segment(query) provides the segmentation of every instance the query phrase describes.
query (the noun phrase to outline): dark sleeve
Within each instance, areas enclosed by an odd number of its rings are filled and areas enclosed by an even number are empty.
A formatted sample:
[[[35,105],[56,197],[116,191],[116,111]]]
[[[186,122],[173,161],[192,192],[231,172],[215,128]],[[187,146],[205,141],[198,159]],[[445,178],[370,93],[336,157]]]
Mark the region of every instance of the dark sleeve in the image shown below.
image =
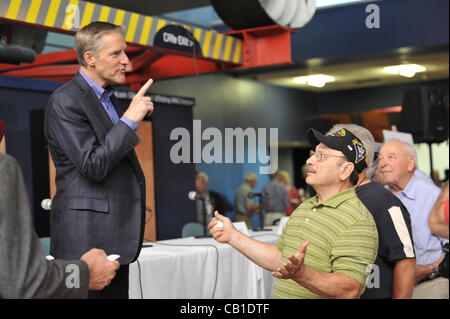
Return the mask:
[[[4,134],[5,128],[5,126],[3,122],[1,120],[0,122],[0,141],[1,143]]]
[[[371,183],[361,186],[356,189],[359,198],[372,214],[376,223],[377,229],[379,236],[379,249],[378,254],[387,262],[394,262],[400,259],[415,257],[410,218],[409,213],[400,200],[379,184],[372,181]]]
[[[224,207],[224,212],[228,212],[233,210],[234,209],[232,204],[230,204],[226,197],[222,195],[221,196],[223,201]]]
[[[209,190],[212,200],[213,198],[214,204],[214,209],[220,212],[221,213],[225,213],[225,208],[223,202],[222,196],[218,193],[210,190],[210,192]]]
[[[390,200],[389,196],[385,198],[376,197],[372,198],[373,204],[366,207],[373,213],[376,222],[377,230],[379,234],[379,254],[385,261],[393,263],[398,260],[406,258],[414,258],[415,256],[412,237],[410,217],[408,212],[402,204]],[[377,210],[374,215],[373,209]],[[377,200],[378,204],[374,204]]]
[[[222,213],[228,212],[234,209],[233,208],[231,205],[223,195],[217,192],[213,191],[210,190],[211,197],[212,197],[215,203],[215,209]]]
[[[33,228],[27,196],[20,167],[12,157],[0,153],[0,213],[0,298],[86,298],[88,290],[89,275],[87,265],[80,260],[70,261],[57,260],[50,262],[46,260],[43,248]]]
[[[140,141],[134,131],[124,122],[120,121],[107,132],[105,137],[101,142],[97,138],[95,132],[89,120],[77,103],[80,103],[62,92],[57,92],[50,99],[46,109],[45,122],[45,134],[50,146],[62,152],[75,166],[80,173],[91,180],[99,182],[105,179],[109,174],[117,165]]]
[[[409,258],[415,258],[414,245],[413,241],[410,216],[409,213],[404,205],[399,202],[388,208],[388,214],[385,213],[386,219],[382,227],[383,236],[385,236],[387,245],[389,261],[393,262],[400,259]]]

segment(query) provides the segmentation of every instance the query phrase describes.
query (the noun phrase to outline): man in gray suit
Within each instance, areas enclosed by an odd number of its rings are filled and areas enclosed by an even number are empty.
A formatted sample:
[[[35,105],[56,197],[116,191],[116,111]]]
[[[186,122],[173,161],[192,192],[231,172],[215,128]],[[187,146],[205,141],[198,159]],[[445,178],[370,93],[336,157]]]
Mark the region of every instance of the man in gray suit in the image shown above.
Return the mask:
[[[117,261],[107,261],[105,252],[98,249],[93,249],[83,255],[81,259],[68,261],[57,260],[46,261],[43,248],[33,228],[29,205],[21,170],[16,160],[11,156],[4,154],[0,154],[0,287],[0,298],[85,298],[88,293],[88,288],[94,290],[102,289],[112,280],[119,265]]]
[[[153,104],[150,98],[144,95],[152,83],[151,79],[140,89],[126,110],[122,109],[114,95],[114,91],[110,85],[125,84],[125,71],[129,61],[125,51],[126,45],[121,27],[105,22],[94,22],[77,31],[75,43],[80,69],[73,79],[54,92],[50,98],[46,109],[45,120],[45,132],[52,158],[56,168],[56,181],[57,191],[52,203],[51,216],[51,254],[57,258],[68,259],[79,258],[84,251],[94,247],[103,249],[108,254],[119,254],[121,267],[111,285],[102,291],[89,293],[89,298],[128,298],[128,265],[137,259],[142,245],[146,202],[145,197],[145,179],[137,158],[134,148],[140,141],[135,132],[139,124],[147,114],[153,112]]]

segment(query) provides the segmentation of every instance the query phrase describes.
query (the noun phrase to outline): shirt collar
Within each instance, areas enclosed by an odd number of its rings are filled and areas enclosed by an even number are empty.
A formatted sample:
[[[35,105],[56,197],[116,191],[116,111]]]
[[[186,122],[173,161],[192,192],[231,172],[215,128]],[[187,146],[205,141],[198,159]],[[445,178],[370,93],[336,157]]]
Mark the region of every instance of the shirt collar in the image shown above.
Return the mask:
[[[356,196],[355,187],[351,187],[337,194],[323,202],[317,205],[318,195],[314,196],[313,199],[313,205],[316,206],[327,206],[335,208],[337,208],[339,205],[347,200]]]
[[[416,196],[415,187],[416,189],[416,179],[417,179],[415,174],[413,174],[410,180],[405,188],[399,193],[402,193],[408,198],[412,200],[414,200]]]
[[[102,87],[85,73],[80,68],[79,72],[82,77],[83,77],[94,92],[97,97],[101,100],[106,98],[108,99],[113,95],[115,91],[112,87],[108,85],[108,86],[104,88]]]

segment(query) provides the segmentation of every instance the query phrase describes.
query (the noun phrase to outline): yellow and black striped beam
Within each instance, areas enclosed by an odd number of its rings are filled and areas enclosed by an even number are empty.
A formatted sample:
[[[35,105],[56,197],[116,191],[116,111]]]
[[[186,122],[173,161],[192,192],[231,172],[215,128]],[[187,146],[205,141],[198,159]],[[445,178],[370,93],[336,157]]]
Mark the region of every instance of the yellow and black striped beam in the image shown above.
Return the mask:
[[[154,40],[157,32],[167,25],[175,23],[155,17],[143,15],[85,1],[71,0],[0,0],[0,20],[5,19],[34,25],[52,29],[56,31],[61,30],[65,32],[75,32],[82,27],[94,21],[100,21],[111,22],[124,28],[127,42],[151,47],[155,46]],[[243,43],[241,39],[216,32],[186,25],[181,26],[190,31],[201,47],[203,58],[218,60],[235,64],[242,64],[242,47]]]

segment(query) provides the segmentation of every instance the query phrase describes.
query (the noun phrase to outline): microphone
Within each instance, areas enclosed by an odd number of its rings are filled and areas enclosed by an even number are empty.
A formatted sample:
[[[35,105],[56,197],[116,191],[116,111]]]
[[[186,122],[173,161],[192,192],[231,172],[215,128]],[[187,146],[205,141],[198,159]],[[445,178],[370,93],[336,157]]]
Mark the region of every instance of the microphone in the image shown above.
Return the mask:
[[[204,199],[195,191],[191,191],[188,193],[188,197],[189,199],[194,201],[198,199]]]
[[[43,199],[41,202],[41,207],[45,210],[49,210],[47,211],[51,210],[52,204],[52,200],[50,199]]]
[[[251,193],[248,193],[247,197],[250,198],[260,197],[264,197],[269,195],[269,193],[265,192],[258,193],[254,193],[250,192]]]

